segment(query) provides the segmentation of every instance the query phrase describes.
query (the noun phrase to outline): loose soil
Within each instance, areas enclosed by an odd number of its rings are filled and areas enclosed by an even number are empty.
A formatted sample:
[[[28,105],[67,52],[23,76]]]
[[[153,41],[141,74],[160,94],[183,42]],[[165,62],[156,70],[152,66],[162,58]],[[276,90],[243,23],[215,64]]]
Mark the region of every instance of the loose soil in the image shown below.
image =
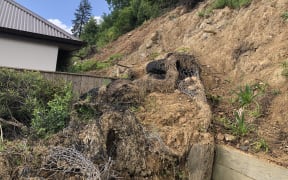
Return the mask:
[[[288,34],[288,23],[281,16],[288,8],[288,2],[284,0],[254,0],[249,7],[234,10],[227,8],[215,10],[206,18],[201,17],[197,14],[207,8],[212,1],[203,2],[190,12],[186,12],[184,8],[178,8],[156,19],[147,22],[137,29],[122,36],[105,48],[93,58],[100,61],[108,58],[114,54],[121,54],[125,57],[117,63],[131,68],[120,67],[116,65],[109,69],[89,72],[93,74],[104,74],[115,77],[122,77],[127,74],[134,78],[142,77],[145,72],[146,64],[152,60],[164,58],[168,52],[184,52],[195,56],[202,69],[201,78],[206,90],[207,98],[212,100],[211,107],[213,115],[213,121],[210,127],[210,132],[214,134],[217,143],[230,145],[245,151],[288,168],[288,117],[287,113],[288,93],[287,78],[281,75],[283,69],[280,64],[288,58],[287,40]],[[261,106],[261,114],[258,118],[247,117],[247,121],[254,127],[252,131],[243,137],[236,137],[236,141],[227,141],[221,139],[221,135],[233,133],[218,122],[219,118],[225,118],[233,122],[235,112],[240,107],[232,101],[237,98],[236,92],[247,84],[252,85],[265,83],[266,89],[265,93],[257,98]],[[138,114],[143,123],[163,131],[167,125],[187,120],[179,120],[176,114],[169,119],[169,113],[173,108],[172,104],[171,107],[157,109],[158,113],[151,112],[144,107]],[[186,95],[180,94],[172,94],[176,98],[171,100],[171,94],[155,94],[149,95],[166,106],[175,100],[175,110],[177,105],[177,100]],[[171,129],[171,134],[181,136],[185,139],[185,125],[181,123]],[[269,151],[255,150],[254,144],[262,139],[267,143]],[[255,107],[245,107],[249,111]],[[180,146],[181,140],[174,145]],[[194,109],[192,104],[189,109]],[[181,103],[184,109],[186,105]],[[182,102],[187,103],[187,99]]]
[[[236,10],[226,8],[214,11],[207,17],[200,17],[199,13],[209,6],[213,1],[205,1],[189,12],[185,8],[179,7],[160,17],[146,22],[140,27],[120,37],[96,54],[92,60],[105,61],[113,55],[120,53],[123,57],[114,66],[98,71],[86,72],[90,74],[121,78],[127,77],[132,81],[124,80],[99,91],[99,96],[92,102],[78,102],[74,108],[81,107],[90,108],[98,113],[94,122],[81,122],[77,115],[73,116],[69,126],[62,132],[42,141],[18,140],[9,146],[13,151],[0,156],[0,166],[6,168],[1,168],[0,177],[20,177],[19,173],[27,172],[42,168],[51,146],[73,147],[82,153],[95,164],[103,164],[101,158],[105,159],[109,156],[115,159],[115,169],[120,177],[131,178],[143,178],[165,179],[167,174],[172,179],[179,179],[187,177],[187,173],[180,168],[173,174],[173,168],[186,165],[182,161],[193,144],[200,142],[207,132],[214,136],[216,143],[229,145],[246,152],[288,168],[288,116],[287,112],[288,96],[287,77],[280,75],[283,69],[281,65],[288,57],[288,22],[282,19],[281,15],[288,10],[288,2],[284,0],[253,0],[250,6]],[[155,88],[149,92],[143,92],[147,87],[141,85],[141,81],[150,82],[147,78],[146,67],[149,62],[165,58],[175,52],[193,55],[201,70],[199,82],[203,83],[202,93],[206,95],[210,108],[202,95],[199,101],[181,92],[175,87],[166,87],[168,91]],[[245,135],[241,136],[234,133],[229,125],[235,123],[235,114],[240,108],[238,96],[239,90],[247,85],[251,86],[254,97],[254,102],[245,107],[245,123],[249,124],[249,132]],[[268,149],[257,146],[260,141],[266,142]],[[16,166],[20,163],[25,161],[25,165]],[[152,82],[162,85],[154,79]],[[33,151],[34,159],[29,155]],[[40,172],[28,172],[35,175]],[[44,173],[41,177],[50,176]],[[16,160],[12,155],[19,156]],[[27,163],[30,167],[25,170]]]

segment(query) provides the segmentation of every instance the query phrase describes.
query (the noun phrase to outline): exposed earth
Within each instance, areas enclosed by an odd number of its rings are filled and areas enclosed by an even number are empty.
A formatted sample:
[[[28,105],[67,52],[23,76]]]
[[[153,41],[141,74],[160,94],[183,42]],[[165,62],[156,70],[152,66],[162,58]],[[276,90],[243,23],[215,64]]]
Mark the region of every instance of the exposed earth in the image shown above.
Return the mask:
[[[105,60],[114,54],[121,54],[125,56],[117,63],[131,68],[114,65],[114,67],[101,71],[89,73],[118,77],[133,72],[133,78],[141,77],[145,72],[145,67],[147,63],[155,59],[161,59],[169,52],[181,52],[195,56],[202,69],[201,78],[205,88],[205,92],[211,106],[213,117],[209,132],[213,134],[217,143],[230,145],[259,157],[276,163],[288,168],[288,118],[287,112],[288,93],[287,78],[281,74],[283,70],[282,63],[286,63],[288,56],[287,41],[288,29],[288,22],[281,17],[288,8],[288,2],[284,0],[274,0],[268,1],[256,0],[248,7],[235,10],[227,8],[215,10],[208,17],[200,17],[199,13],[209,6],[210,1],[203,2],[190,12],[185,12],[185,8],[180,7],[154,20],[147,22],[137,29],[124,35],[97,54],[92,59]],[[263,86],[265,93],[258,93],[257,98],[261,106],[261,113],[255,117],[247,117],[247,121],[253,126],[253,130],[245,136],[227,142],[223,136],[232,132],[219,121],[226,119],[233,121],[235,112],[240,106],[235,104],[240,87],[244,89],[246,85],[254,86],[253,94],[257,95],[257,86]],[[142,123],[151,123],[157,127],[164,127],[159,118],[146,113]],[[255,150],[255,144],[262,139],[268,144],[270,150]],[[172,100],[166,96],[161,101],[163,105]],[[247,111],[253,111],[253,107],[246,107]],[[152,94],[160,98],[162,94]],[[173,103],[167,103],[177,105],[177,100]],[[177,95],[178,99],[184,95]]]
[[[284,0],[254,0],[250,6],[236,10],[227,8],[216,10],[204,17],[198,15],[213,1],[202,2],[189,12],[181,6],[156,19],[146,22],[140,27],[120,37],[96,54],[91,60],[105,61],[114,54],[122,55],[113,66],[102,70],[87,72],[90,74],[120,78],[106,87],[99,88],[90,98],[77,101],[73,107],[74,111],[69,126],[59,133],[45,140],[19,139],[11,143],[10,151],[0,155],[0,176],[4,178],[42,177],[46,178],[95,179],[100,173],[102,178],[147,179],[210,179],[213,159],[214,144],[225,144],[288,168],[288,113],[287,115],[288,93],[287,76],[282,75],[283,63],[287,62],[288,54],[288,22],[281,17],[284,12],[288,10],[288,2]],[[187,165],[202,167],[193,173],[188,171]],[[70,158],[82,163],[82,167],[71,165]],[[193,154],[199,146],[204,151],[205,157],[202,152]],[[26,164],[20,166],[17,160],[26,161]],[[244,120],[244,128],[240,129],[241,119]],[[70,173],[63,175],[63,169]],[[199,158],[197,162],[193,156]],[[21,147],[14,144],[21,144]]]

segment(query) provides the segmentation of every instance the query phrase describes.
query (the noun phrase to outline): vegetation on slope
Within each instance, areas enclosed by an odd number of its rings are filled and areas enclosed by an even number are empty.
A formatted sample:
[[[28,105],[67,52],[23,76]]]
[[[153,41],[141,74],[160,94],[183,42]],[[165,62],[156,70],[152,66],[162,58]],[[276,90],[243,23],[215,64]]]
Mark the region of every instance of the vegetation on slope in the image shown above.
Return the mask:
[[[43,137],[50,134],[55,133],[64,128],[67,124],[69,117],[70,106],[72,98],[72,93],[71,86],[63,82],[51,82],[44,79],[38,72],[21,72],[9,69],[1,69],[0,74],[0,110],[1,126],[0,127],[3,132],[2,136],[11,138],[16,136],[20,133],[27,133],[31,130],[31,134],[35,133],[39,136]]]

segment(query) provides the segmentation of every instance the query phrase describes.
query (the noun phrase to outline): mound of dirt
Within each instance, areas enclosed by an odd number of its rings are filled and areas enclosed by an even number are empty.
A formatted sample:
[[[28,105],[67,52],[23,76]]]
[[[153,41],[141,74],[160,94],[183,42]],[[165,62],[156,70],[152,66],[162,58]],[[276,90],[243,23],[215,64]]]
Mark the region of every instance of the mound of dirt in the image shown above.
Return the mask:
[[[264,83],[269,87],[262,97],[257,99],[261,105],[262,113],[254,121],[249,114],[254,107],[246,107],[247,123],[254,122],[250,125],[257,128],[243,137],[236,137],[236,142],[217,141],[240,149],[245,140],[248,147],[248,152],[288,168],[287,141],[288,129],[286,107],[288,103],[287,94],[287,78],[281,74],[283,70],[281,63],[285,62],[288,57],[286,37],[288,36],[287,22],[282,15],[288,10],[288,3],[284,0],[258,0],[252,2],[250,6],[239,9],[226,8],[215,10],[206,17],[202,17],[198,14],[205,11],[213,1],[205,1],[189,12],[185,13],[185,9],[180,7],[156,19],[147,22],[137,29],[119,38],[100,53],[96,54],[94,58],[100,60],[108,58],[112,54],[121,54],[125,57],[117,63],[129,67],[120,70],[125,74],[130,71],[135,79],[145,75],[145,68],[153,59],[162,60],[170,51],[183,52],[194,55],[202,70],[201,77],[207,96],[210,100],[213,112],[213,121],[211,133],[215,134],[216,139],[225,133],[232,134],[230,130],[218,126],[218,119],[224,118],[233,123],[235,119],[234,115],[237,105],[233,104],[233,99],[237,98],[236,92],[247,85],[252,87],[259,82]],[[118,74],[120,67],[116,66],[101,72],[109,76],[120,77],[124,74]],[[269,148],[268,152],[260,150],[255,150],[253,146],[263,140]],[[157,81],[163,80],[166,73],[154,75]],[[95,75],[99,72],[89,72]],[[147,68],[153,72],[153,68]],[[254,93],[258,92],[254,89]]]
[[[35,154],[41,154],[42,163],[34,167],[26,160],[24,168],[18,168],[17,173],[13,173],[12,178],[22,178],[29,177],[63,179],[67,178],[82,179],[103,179],[120,177],[127,179],[175,179],[179,178],[200,179],[211,179],[214,151],[214,138],[207,132],[211,119],[211,111],[206,99],[204,89],[199,75],[200,69],[194,56],[177,53],[170,53],[160,61],[154,61],[147,65],[147,74],[133,81],[121,79],[113,81],[106,87],[95,88],[80,97],[79,101],[73,105],[74,114],[69,126],[64,131],[41,143],[42,149]],[[10,169],[18,165],[14,164],[9,166],[0,173],[9,177]],[[9,161],[7,153],[1,163]],[[36,161],[38,157],[30,156],[31,161]],[[32,151],[27,149],[24,158]],[[162,78],[158,78],[157,74],[163,74]]]
[[[288,132],[287,115],[288,93],[287,77],[281,75],[283,68],[282,64],[288,57],[287,40],[288,34],[288,22],[281,17],[288,8],[288,2],[284,0],[254,0],[249,7],[238,9],[225,8],[213,11],[209,16],[203,17],[198,15],[211,5],[212,1],[204,1],[188,12],[182,6],[162,16],[147,22],[140,27],[117,39],[95,56],[95,60],[104,61],[114,54],[120,54],[124,57],[111,67],[100,71],[91,71],[90,74],[115,77],[130,77],[130,80],[116,80],[106,87],[98,88],[83,96],[81,100],[74,105],[74,114],[69,126],[63,131],[46,140],[38,142],[28,141],[31,148],[21,148],[13,152],[22,152],[15,161],[8,152],[1,152],[0,159],[1,168],[0,173],[3,177],[17,178],[40,177],[52,177],[54,172],[39,174],[37,170],[45,168],[51,156],[51,146],[65,148],[61,155],[70,152],[88,164],[93,163],[93,168],[98,168],[101,177],[107,177],[107,172],[112,178],[121,177],[128,179],[210,179],[213,161],[214,142],[231,146],[279,164],[288,168]],[[74,168],[67,174],[57,174],[58,178],[72,177],[77,179],[92,177],[78,166],[70,166]],[[241,117],[248,129],[244,131],[237,130]],[[250,104],[243,104],[243,93],[252,98]],[[56,169],[63,172],[63,161],[58,162]]]

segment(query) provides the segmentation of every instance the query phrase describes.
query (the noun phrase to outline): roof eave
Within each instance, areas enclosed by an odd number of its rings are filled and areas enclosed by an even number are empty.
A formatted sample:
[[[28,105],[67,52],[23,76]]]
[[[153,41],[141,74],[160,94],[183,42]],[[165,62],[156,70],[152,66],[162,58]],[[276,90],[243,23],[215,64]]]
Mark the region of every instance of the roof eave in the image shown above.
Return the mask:
[[[21,31],[13,29],[2,27],[0,27],[0,33],[5,33],[11,35],[20,36],[22,37],[35,39],[40,40],[48,41],[52,43],[65,44],[64,50],[74,51],[79,49],[86,45],[86,43],[80,40],[68,39],[52,36],[51,36],[40,34],[33,33],[25,31]]]

